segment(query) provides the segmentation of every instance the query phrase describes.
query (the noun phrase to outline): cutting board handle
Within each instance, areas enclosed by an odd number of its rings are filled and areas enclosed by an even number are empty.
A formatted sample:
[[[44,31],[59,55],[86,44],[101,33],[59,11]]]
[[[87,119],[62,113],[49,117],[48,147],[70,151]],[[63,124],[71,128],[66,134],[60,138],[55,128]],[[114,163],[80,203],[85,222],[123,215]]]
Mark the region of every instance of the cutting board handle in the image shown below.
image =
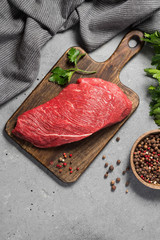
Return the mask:
[[[108,60],[104,62],[108,68],[110,66],[116,75],[120,73],[121,70],[128,61],[136,54],[140,51],[143,46],[144,42],[140,39],[143,37],[143,33],[141,31],[135,30],[134,30],[125,35],[125,36],[120,43],[115,51],[112,55]],[[136,44],[136,46],[131,47],[131,40],[135,40],[134,41]]]

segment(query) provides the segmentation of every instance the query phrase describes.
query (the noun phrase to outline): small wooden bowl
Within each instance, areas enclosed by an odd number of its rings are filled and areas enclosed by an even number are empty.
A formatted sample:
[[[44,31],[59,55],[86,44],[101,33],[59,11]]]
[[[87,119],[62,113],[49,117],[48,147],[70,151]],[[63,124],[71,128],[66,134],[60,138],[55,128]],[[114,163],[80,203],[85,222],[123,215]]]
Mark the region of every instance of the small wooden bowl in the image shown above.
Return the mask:
[[[155,134],[160,133],[160,129],[155,129],[157,130],[152,130],[145,133],[138,138],[133,145],[132,150],[131,148],[130,159],[131,168],[134,174],[139,181],[146,186],[151,188],[154,189],[160,189],[160,184],[158,184],[148,183],[141,178],[136,171],[135,166],[133,160],[134,153],[136,148],[140,141],[141,141],[145,138],[150,135],[154,135]]]

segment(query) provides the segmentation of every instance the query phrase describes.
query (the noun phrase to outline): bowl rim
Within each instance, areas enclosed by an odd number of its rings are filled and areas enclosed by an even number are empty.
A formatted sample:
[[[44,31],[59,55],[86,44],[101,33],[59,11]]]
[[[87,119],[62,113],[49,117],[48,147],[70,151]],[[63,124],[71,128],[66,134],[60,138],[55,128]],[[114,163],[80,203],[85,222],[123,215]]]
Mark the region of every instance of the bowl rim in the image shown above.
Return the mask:
[[[160,129],[154,129],[156,130],[151,130],[147,132],[146,132],[137,138],[137,139],[134,143],[131,150],[130,155],[130,162],[131,168],[136,178],[144,185],[150,188],[155,189],[159,189],[160,191],[160,184],[146,183],[148,182],[146,182],[141,178],[140,177],[136,171],[135,166],[133,162],[133,157],[135,150],[136,147],[141,140],[152,134],[160,133]]]

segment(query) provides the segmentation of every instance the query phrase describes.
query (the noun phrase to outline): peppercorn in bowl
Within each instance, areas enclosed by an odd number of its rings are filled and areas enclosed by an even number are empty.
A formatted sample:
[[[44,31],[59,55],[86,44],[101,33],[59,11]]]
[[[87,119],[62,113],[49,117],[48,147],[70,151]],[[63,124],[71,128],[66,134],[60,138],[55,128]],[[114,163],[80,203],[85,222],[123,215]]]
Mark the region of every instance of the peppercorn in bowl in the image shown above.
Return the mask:
[[[156,129],[145,133],[138,138],[133,145],[130,155],[130,162],[132,170],[137,179],[143,184],[148,187],[155,189],[160,189],[160,129]]]

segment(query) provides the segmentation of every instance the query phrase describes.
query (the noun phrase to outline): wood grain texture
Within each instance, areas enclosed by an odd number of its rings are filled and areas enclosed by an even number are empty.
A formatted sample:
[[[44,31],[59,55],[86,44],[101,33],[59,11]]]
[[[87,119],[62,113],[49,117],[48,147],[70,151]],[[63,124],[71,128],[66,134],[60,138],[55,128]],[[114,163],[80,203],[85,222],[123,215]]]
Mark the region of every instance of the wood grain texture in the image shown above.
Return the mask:
[[[91,136],[78,142],[68,144],[54,148],[42,149],[35,147],[29,143],[13,136],[11,132],[15,126],[18,116],[24,112],[48,101],[58,95],[62,89],[62,87],[56,84],[49,82],[48,80],[51,74],[51,70],[40,83],[32,92],[7,122],[5,129],[8,135],[22,147],[26,151],[30,154],[47,168],[60,179],[64,182],[75,182],[85,170],[120,128],[136,109],[139,103],[139,98],[137,94],[120,82],[119,77],[120,72],[124,65],[136,54],[141,50],[143,43],[140,39],[143,35],[143,33],[139,31],[131,31],[124,37],[116,50],[110,58],[104,62],[95,62],[88,54],[78,63],[78,67],[82,69],[91,71],[96,70],[96,74],[89,75],[92,77],[97,77],[117,84],[132,102],[132,110],[130,115],[121,122],[114,125],[114,126],[100,130]],[[74,156],[70,159],[66,158],[67,165],[60,174],[59,170],[56,166],[59,157],[65,152],[68,156],[71,152]],[[54,67],[59,66],[63,68],[68,68],[69,66],[67,62],[67,50],[55,65]],[[74,74],[70,83],[75,83],[79,77],[88,77],[88,75]],[[130,39],[136,39],[138,45],[132,49],[128,46]],[[72,159],[72,164],[73,173],[70,175],[68,168],[69,168],[71,159]],[[81,52],[86,53],[83,49],[77,47]],[[52,166],[49,161],[54,161]],[[79,166],[79,171],[75,170]]]
[[[140,142],[144,139],[148,137],[150,136],[148,135],[153,135],[160,134],[160,129],[154,129],[156,130],[151,130],[145,133],[138,138],[133,145],[131,150],[130,157],[130,162],[132,170],[136,178],[144,185],[150,188],[155,189],[159,189],[160,191],[160,184],[158,184],[148,183],[141,178],[136,171],[134,162],[133,161],[134,157],[134,153],[136,148],[139,143]]]

